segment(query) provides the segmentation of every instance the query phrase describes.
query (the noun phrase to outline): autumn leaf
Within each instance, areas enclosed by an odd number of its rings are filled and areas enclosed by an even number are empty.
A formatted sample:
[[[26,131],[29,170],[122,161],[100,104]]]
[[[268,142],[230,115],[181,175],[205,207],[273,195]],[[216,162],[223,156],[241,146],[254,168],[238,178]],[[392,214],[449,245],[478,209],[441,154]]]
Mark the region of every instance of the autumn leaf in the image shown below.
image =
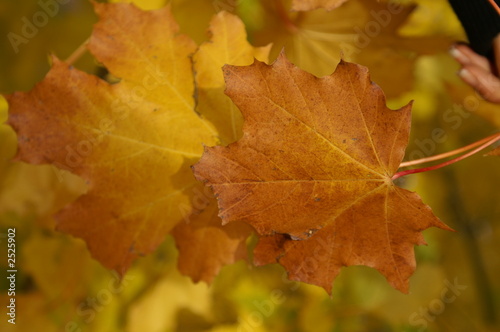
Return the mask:
[[[331,10],[337,8],[348,0],[293,0],[292,5],[292,10],[297,11],[308,11],[320,8],[323,8],[327,10]]]
[[[211,40],[201,45],[193,57],[197,92],[197,110],[216,126],[222,144],[228,144],[240,138],[242,134],[243,119],[240,112],[229,98],[224,93],[225,84],[223,74],[221,69],[224,64],[241,65],[250,65],[256,58],[267,62],[270,47],[254,48],[248,43],[245,28],[240,19],[226,12],[221,12],[213,17],[209,29]],[[246,247],[246,240],[252,232],[252,228],[242,222],[224,226],[217,213],[217,204],[211,192],[206,193],[197,186],[192,189],[196,192],[193,198],[194,215],[186,218],[172,232],[179,250],[178,268],[182,273],[188,275],[196,282],[203,280],[209,284],[218,273],[222,266],[233,263],[238,260],[247,258]]]
[[[342,266],[365,265],[376,268],[384,275],[392,286],[403,292],[408,292],[408,279],[415,269],[414,246],[425,243],[421,232],[430,227],[451,229],[438,220],[416,194],[395,186],[391,179],[403,157],[409,134],[411,104],[397,111],[386,108],[384,95],[380,88],[371,82],[366,67],[341,61],[333,75],[317,78],[293,65],[282,54],[272,67],[257,61],[250,67],[225,66],[226,92],[240,109],[245,120],[243,138],[227,147],[207,147],[199,163],[193,166],[196,178],[207,183],[212,189],[218,200],[220,215],[225,224],[238,220],[250,223],[262,237],[279,233],[281,238],[268,246],[273,249],[263,251],[286,267],[290,278],[320,285],[330,293],[332,281]],[[308,263],[311,258],[327,261],[327,265]],[[324,243],[321,255],[317,249],[317,243]],[[270,257],[256,259],[269,262]]]
[[[153,251],[166,235],[185,215],[178,207],[190,204],[190,188],[196,185],[188,167],[202,152],[202,142],[209,145],[217,143],[217,131],[194,111],[194,86],[190,56],[197,47],[188,37],[178,34],[178,28],[168,8],[149,12],[144,12],[129,4],[94,4],[100,19],[94,29],[89,46],[96,59],[105,65],[110,72],[122,80],[116,84],[109,84],[91,75],[82,72],[54,58],[52,68],[43,81],[26,93],[17,92],[6,97],[9,103],[9,124],[17,131],[19,144],[18,159],[34,164],[50,163],[79,175],[88,183],[88,192],[56,215],[59,230],[84,239],[94,257],[107,267],[123,273],[134,258]]]
[[[274,44],[269,59],[275,59],[283,48],[292,62],[301,68],[319,77],[331,74],[340,59],[341,53],[344,60],[355,62],[370,68],[372,77],[384,90],[387,96],[398,96],[412,88],[415,62],[418,56],[445,52],[452,42],[449,38],[436,36],[428,37],[411,37],[399,35],[399,30],[403,27],[415,8],[415,5],[403,5],[394,1],[382,2],[371,0],[349,0],[333,11],[317,10],[306,12],[292,12],[280,1],[269,1],[261,0],[260,4],[265,15],[263,20],[264,24],[255,30],[251,35],[257,45],[270,43]]]
[[[220,12],[212,18],[209,29],[210,41],[203,43],[193,57],[197,92],[197,110],[216,127],[222,144],[228,144],[240,138],[242,134],[243,119],[240,112],[231,100],[224,94],[225,84],[221,67],[227,64],[243,66],[252,64],[254,58],[267,63],[271,45],[260,47],[254,47],[248,42],[245,27],[239,18],[226,12]]]
[[[168,4],[171,7],[172,13],[176,21],[179,25],[181,33],[186,34],[196,42],[199,43],[206,41],[206,29],[213,15],[215,15],[217,10],[225,9],[231,11],[232,6],[217,6],[217,2],[222,0],[135,0],[109,0],[110,3],[132,3],[141,9],[146,10],[160,9],[161,8]]]
[[[3,123],[7,120],[7,103],[4,98],[0,95],[0,211],[0,215],[11,213],[25,217],[34,215],[38,216],[37,225],[53,228],[53,222],[51,215],[65,205],[72,201],[85,190],[85,186],[79,178],[67,172],[58,171],[55,167],[30,165],[25,163],[12,162],[12,158],[16,155],[17,143],[16,136],[12,128]]]
[[[143,172],[151,173],[136,191],[127,191],[133,199],[143,188],[167,178],[178,186],[187,185],[176,211],[179,221],[170,232],[174,235],[181,230],[179,239],[168,236],[154,252],[134,262],[120,284],[116,275],[91,258],[84,241],[52,230],[56,224],[51,216],[79,194],[95,190],[96,179],[86,175],[85,180],[51,164],[34,165],[12,159],[18,148],[15,130],[3,122],[7,120],[7,103],[0,97],[0,252],[7,254],[7,228],[16,228],[16,325],[5,322],[0,331],[316,331],[399,330],[422,321],[444,325],[451,331],[466,330],[490,331],[497,311],[490,298],[499,287],[498,279],[474,288],[474,275],[500,275],[500,264],[494,265],[498,257],[499,219],[498,192],[500,177],[495,158],[477,157],[423,176],[409,176],[395,182],[417,191],[439,216],[466,235],[458,236],[435,229],[424,232],[429,247],[414,247],[419,267],[411,277],[411,295],[405,296],[378,281],[381,273],[367,267],[344,269],[335,280],[333,301],[322,288],[285,280],[287,270],[292,278],[308,278],[329,285],[332,283],[322,275],[314,279],[317,269],[331,270],[330,256],[326,255],[332,236],[321,237],[325,227],[306,240],[294,241],[286,233],[262,237],[253,256],[258,264],[274,263],[279,259],[286,269],[276,264],[249,269],[244,261],[222,269],[210,287],[192,282],[177,271],[190,275],[191,279],[207,281],[222,263],[243,257],[244,235],[228,236],[228,230],[238,224],[248,225],[237,220],[221,227],[210,188],[196,182],[188,166],[200,159],[202,148],[196,157],[186,158],[175,175],[148,168],[130,168],[139,177]],[[389,103],[394,110],[412,98],[412,138],[406,151],[411,160],[457,148],[494,133],[494,126],[500,123],[494,108],[476,99],[472,89],[458,95],[454,102],[444,88],[454,78],[458,65],[448,55],[418,57],[421,53],[406,48],[414,40],[403,36],[450,36],[454,40],[466,40],[448,1],[420,0],[412,2],[418,5],[396,32],[402,35],[386,48],[372,48],[383,34],[370,39],[370,45],[360,50],[368,59],[371,74],[380,72],[388,78],[374,81],[385,84],[388,91],[401,91],[410,86],[415,75],[414,89]],[[187,35],[203,48],[211,45],[216,51],[205,52],[197,64],[206,63],[207,68],[197,67],[196,58],[199,50],[189,55],[192,69],[179,75],[184,81],[194,82],[192,110],[217,132],[219,146],[243,137],[242,117],[233,102],[221,92],[225,89],[219,59],[243,47],[260,60],[255,49],[244,46],[226,34],[236,33],[237,26],[227,25],[227,29],[211,30],[212,38],[203,47],[213,13],[223,8],[245,19],[250,40],[255,43],[258,29],[268,40],[260,40],[257,45],[279,40],[274,37],[294,35],[276,12],[267,13],[260,4],[292,3],[293,0],[108,0],[102,2],[133,2],[142,9],[160,8],[167,2],[180,29],[177,35]],[[49,51],[65,59],[71,54],[80,54],[80,57],[71,56],[71,64],[79,70],[105,79],[109,84],[127,81],[127,78],[109,74],[91,53],[72,53],[76,47],[89,37],[96,19],[92,1],[4,1],[1,6],[3,36],[14,33],[27,38],[28,43],[15,46],[7,44],[0,56],[4,60],[0,92],[27,91],[43,78],[53,63],[47,60]],[[344,41],[352,46],[356,28],[373,30],[379,22],[368,12],[354,10],[350,15],[343,7],[350,7],[361,1],[350,0],[329,13],[290,12],[287,4],[284,12],[298,28],[321,32],[325,25],[338,28],[319,35],[325,43],[306,42],[303,38],[302,52],[313,55],[310,64],[323,66],[326,75],[331,74],[338,62],[322,63],[332,49],[338,60],[336,46]],[[451,284],[459,287],[461,294],[452,305],[446,305],[446,315],[439,315],[434,323],[428,321],[444,289]],[[130,113],[141,112],[141,102],[148,103],[148,97],[128,92],[128,99],[112,98]],[[110,119],[105,102],[98,105],[100,112],[81,108],[82,102],[74,98],[74,116]],[[106,226],[107,238],[98,234],[102,239],[116,241],[113,236],[121,236],[125,225],[129,229],[140,225],[143,219],[131,220],[133,224],[114,223],[118,229]],[[434,128],[443,128],[448,138],[429,144]],[[176,127],[174,119],[151,129],[169,132]],[[61,90],[58,101],[72,99],[73,91]],[[417,60],[412,68],[391,53]],[[86,220],[89,230],[98,227],[102,218]],[[105,153],[107,147],[100,143],[93,146],[93,153]],[[398,4],[404,1],[370,0],[371,4]],[[139,133],[150,129],[141,122],[131,127]],[[30,112],[39,110],[45,99],[31,104]],[[313,15],[332,17],[314,24]],[[169,219],[169,210],[156,220],[162,223]],[[218,73],[202,82],[202,72]],[[6,291],[0,294],[2,303],[10,301]],[[424,51],[433,52],[433,44],[421,45]],[[251,65],[253,57],[233,65]],[[301,252],[301,260],[294,260],[292,253]],[[137,27],[124,25],[123,34]],[[231,19],[218,19],[222,28]],[[283,45],[276,46],[273,55],[275,58]],[[256,235],[246,244],[257,245]],[[231,127],[231,115],[240,127]],[[300,67],[300,54],[292,62]],[[475,236],[467,236],[472,223]],[[7,269],[7,259],[2,260],[1,269]],[[125,211],[130,201],[121,199]],[[78,141],[69,146],[78,152]],[[140,73],[149,68],[144,66],[135,68]],[[319,46],[317,54],[307,48]],[[37,128],[36,135],[50,128]],[[38,154],[48,153],[42,145]],[[341,10],[346,15],[329,15]],[[456,102],[466,109],[456,110]],[[287,43],[288,52],[295,48]]]
[[[197,204],[199,183],[195,180],[189,168],[202,154],[202,144],[214,145],[218,140],[227,145],[241,136],[242,116],[230,99],[223,94],[224,82],[221,68],[224,64],[247,65],[256,57],[266,62],[270,47],[254,48],[247,42],[245,27],[236,16],[223,12],[213,17],[210,27],[211,40],[198,48],[190,39],[180,34],[168,8],[145,13],[131,5],[96,5],[96,10],[101,17],[91,38],[90,49],[97,59],[121,81],[113,86],[54,59],[53,67],[45,79],[32,92],[9,95],[10,123],[20,135],[20,150],[18,158],[33,163],[49,163],[82,176],[89,185],[88,193],[58,214],[58,229],[84,239],[94,257],[107,267],[124,272],[135,257],[151,252],[174,226],[183,220],[174,234],[180,251],[179,268],[195,280],[211,281],[223,265],[246,257],[245,242],[252,230],[245,224],[223,227],[220,218],[210,209],[217,204],[212,194],[205,196],[203,204]],[[217,247],[209,250],[215,237],[219,240]],[[203,119],[196,113],[194,96],[197,100],[197,112],[206,115]],[[198,240],[196,246],[189,245],[195,236]],[[132,32],[123,35],[125,27]],[[193,66],[190,56],[195,52]],[[196,257],[189,256],[197,251]]]
[[[196,282],[202,280],[208,283],[211,283],[222,267],[247,257],[246,240],[252,232],[252,228],[245,223],[237,222],[222,226],[221,220],[218,216],[217,202],[212,198],[209,204],[200,215],[195,215],[190,218],[188,222],[181,222],[172,232],[179,250],[178,268],[180,272],[191,277]]]

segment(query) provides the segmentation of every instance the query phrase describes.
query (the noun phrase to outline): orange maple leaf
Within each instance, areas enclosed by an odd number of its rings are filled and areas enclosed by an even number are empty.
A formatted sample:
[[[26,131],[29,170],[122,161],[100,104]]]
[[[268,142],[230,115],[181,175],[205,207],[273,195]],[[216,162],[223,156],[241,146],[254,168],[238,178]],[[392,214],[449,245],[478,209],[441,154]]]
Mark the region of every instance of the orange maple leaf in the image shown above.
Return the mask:
[[[240,222],[235,222],[222,227],[220,218],[217,215],[217,205],[214,199],[210,199],[207,207],[198,215],[191,216],[188,223],[181,222],[173,229],[172,234],[176,241],[176,245],[179,250],[178,267],[180,272],[191,277],[194,282],[204,281],[210,284],[224,265],[231,264],[238,260],[247,258],[246,240],[252,232],[252,228],[247,224]]]
[[[257,251],[257,261],[270,262],[269,255],[278,260],[288,271],[291,278],[319,285],[331,292],[331,283],[343,265],[364,265],[373,267],[380,271],[394,287],[403,292],[408,292],[408,279],[415,269],[413,246],[425,243],[421,232],[429,227],[450,228],[443,224],[421,200],[418,195],[396,186],[391,179],[401,162],[408,139],[410,126],[411,103],[397,111],[387,109],[383,91],[370,81],[367,69],[359,65],[341,61],[333,75],[318,78],[292,65],[282,53],[272,67],[258,61],[247,67],[225,66],[226,92],[241,110],[245,121],[243,138],[227,147],[206,148],[200,162],[194,166],[195,176],[209,185],[218,199],[221,219],[226,223],[238,220],[251,224],[261,236],[279,234],[276,238],[262,240],[266,250]],[[311,256],[325,264],[308,263]],[[321,253],[317,253],[318,242],[323,244]]]

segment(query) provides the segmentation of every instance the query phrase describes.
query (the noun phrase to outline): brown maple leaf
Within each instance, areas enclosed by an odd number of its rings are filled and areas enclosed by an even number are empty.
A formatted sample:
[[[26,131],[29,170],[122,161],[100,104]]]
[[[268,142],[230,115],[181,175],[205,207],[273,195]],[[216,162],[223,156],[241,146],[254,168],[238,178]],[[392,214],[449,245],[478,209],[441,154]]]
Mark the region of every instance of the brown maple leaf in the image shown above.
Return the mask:
[[[334,74],[320,79],[292,65],[282,53],[272,67],[258,61],[247,67],[225,66],[226,92],[241,110],[245,121],[243,138],[227,147],[206,148],[200,162],[194,166],[195,176],[209,185],[218,199],[221,219],[226,223],[238,220],[251,224],[261,236],[279,234],[276,238],[264,239],[262,245],[273,250],[257,251],[257,261],[268,262],[276,258],[288,271],[291,278],[320,285],[330,292],[332,281],[338,273],[341,266],[366,265],[378,269],[394,287],[404,292],[408,292],[408,279],[415,269],[413,246],[425,243],[421,232],[430,227],[449,228],[438,219],[416,194],[395,186],[391,179],[402,159],[409,135],[411,103],[397,111],[387,109],[382,90],[370,81],[367,69],[359,65],[341,61]],[[309,264],[309,257],[314,257],[325,264]],[[317,243],[322,243],[322,253],[317,252]]]
[[[179,250],[178,267],[180,272],[191,277],[194,282],[203,281],[211,283],[222,267],[225,265],[233,263],[238,260],[247,258],[246,240],[252,232],[252,228],[247,224],[241,222],[237,222],[222,226],[221,220],[218,216],[217,204],[215,200],[211,198],[207,207],[200,214],[191,216],[188,222],[182,222],[177,225],[172,232]]]

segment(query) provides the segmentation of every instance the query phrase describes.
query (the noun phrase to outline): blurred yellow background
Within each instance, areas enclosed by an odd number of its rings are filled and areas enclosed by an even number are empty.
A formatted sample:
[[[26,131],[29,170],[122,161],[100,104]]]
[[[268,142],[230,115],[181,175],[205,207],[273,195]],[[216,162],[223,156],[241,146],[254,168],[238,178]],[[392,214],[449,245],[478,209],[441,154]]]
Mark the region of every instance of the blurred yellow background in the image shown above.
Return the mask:
[[[284,270],[276,265],[255,268],[244,262],[225,267],[212,285],[195,284],[176,270],[176,247],[169,236],[155,253],[137,260],[120,283],[114,273],[105,269],[92,259],[82,241],[55,231],[51,215],[85,191],[85,186],[79,178],[50,166],[35,166],[12,160],[16,150],[16,135],[10,127],[2,123],[7,119],[7,103],[0,98],[0,269],[1,331],[125,331],[129,332],[206,331],[228,332],[233,331],[447,331],[500,331],[500,159],[477,156],[437,171],[407,177],[399,184],[417,192],[442,220],[458,232],[454,233],[433,229],[423,232],[429,246],[416,248],[417,270],[411,280],[410,295],[404,295],[390,287],[377,271],[364,267],[346,267],[335,281],[331,298],[322,288],[286,280]],[[500,124],[500,107],[483,102],[455,77],[458,66],[445,51],[428,49],[428,54],[412,53],[411,88],[388,99],[389,106],[395,108],[415,99],[411,136],[406,157],[412,159],[455,149],[498,131]],[[0,3],[0,34],[3,38],[0,56],[0,93],[29,90],[41,80],[50,67],[48,55],[52,53],[63,59],[68,58],[90,35],[97,18],[88,0],[50,1],[19,1],[5,0]],[[250,0],[173,0],[171,6],[182,30],[199,43],[207,39],[205,32],[211,16],[219,9],[231,10],[245,20],[251,41],[258,46],[263,34],[271,37],[269,18],[264,15],[266,1]],[[466,39],[446,0],[420,0],[408,2],[419,5],[397,32],[402,36],[447,38],[451,41]],[[15,326],[7,323],[8,282],[4,276],[7,269],[7,228],[16,227],[17,259],[17,317]],[[57,3],[52,16],[25,40],[14,47],[8,33],[22,35],[26,20],[30,21],[48,3]],[[80,69],[100,76],[104,72],[87,52],[74,65]],[[137,0],[136,4],[145,9],[159,8],[170,1],[156,0]],[[432,133],[438,127],[447,134],[444,141],[432,140]],[[447,303],[443,301],[443,292],[456,295]],[[401,85],[401,81],[393,81],[382,88]],[[364,53],[366,57],[377,57],[381,54]],[[375,52],[384,52],[385,45]]]

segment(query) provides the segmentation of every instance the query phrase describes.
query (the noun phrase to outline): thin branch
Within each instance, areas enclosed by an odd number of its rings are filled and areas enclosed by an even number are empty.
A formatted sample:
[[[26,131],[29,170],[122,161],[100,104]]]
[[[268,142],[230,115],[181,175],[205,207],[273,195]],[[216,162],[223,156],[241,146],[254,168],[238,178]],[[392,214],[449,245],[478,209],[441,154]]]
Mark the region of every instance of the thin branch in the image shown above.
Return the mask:
[[[391,179],[394,180],[400,177],[411,174],[429,171],[441,168],[449,165],[464,159],[474,154],[491,145],[500,139],[500,132],[491,139],[485,143],[475,149],[470,151],[463,155],[445,162],[432,166],[427,167],[408,170],[399,172],[395,174]]]
[[[424,158],[405,162],[401,163],[399,167],[402,168],[419,164],[421,164],[442,159],[459,154],[465,152],[482,144],[486,142],[495,137],[500,138],[500,133],[497,133],[482,139],[478,141],[458,149],[437,155]]]
[[[90,40],[90,38],[89,38],[83,42],[66,60],[65,62],[69,65],[72,65],[88,51],[87,46]]]

